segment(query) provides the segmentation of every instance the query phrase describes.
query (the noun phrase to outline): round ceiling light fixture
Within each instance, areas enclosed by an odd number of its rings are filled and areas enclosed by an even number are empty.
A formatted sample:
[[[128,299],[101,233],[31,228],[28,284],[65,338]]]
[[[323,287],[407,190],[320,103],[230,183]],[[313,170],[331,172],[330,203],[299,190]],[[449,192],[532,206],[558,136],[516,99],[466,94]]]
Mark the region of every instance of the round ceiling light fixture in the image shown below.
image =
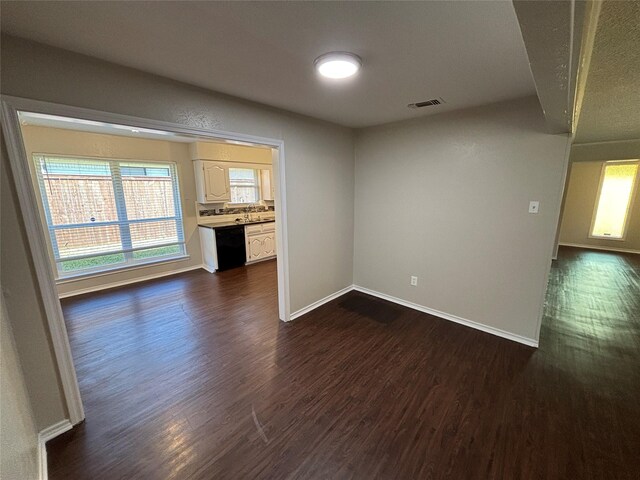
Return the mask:
[[[331,52],[322,55],[315,59],[314,64],[316,69],[322,76],[333,79],[341,79],[350,77],[356,74],[361,67],[362,63],[361,59],[357,55],[347,52]]]

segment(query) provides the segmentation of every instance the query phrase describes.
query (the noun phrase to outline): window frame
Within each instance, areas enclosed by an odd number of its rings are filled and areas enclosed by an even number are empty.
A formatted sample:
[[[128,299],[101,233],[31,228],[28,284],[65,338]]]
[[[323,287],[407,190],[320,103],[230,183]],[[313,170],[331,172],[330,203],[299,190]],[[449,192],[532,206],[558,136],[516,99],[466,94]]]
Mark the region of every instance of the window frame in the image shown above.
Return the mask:
[[[640,160],[613,160],[611,161],[606,161],[602,163],[598,187],[590,225],[588,235],[588,239],[617,241],[622,242],[626,241],[629,221],[631,217],[630,213],[634,203],[635,197],[637,192],[638,180],[640,176]],[[634,178],[625,214],[625,218],[621,237],[616,237],[597,235],[593,233],[595,226],[596,218],[597,214],[606,173],[606,167],[613,165],[639,165]]]
[[[47,239],[49,257],[56,282],[60,284],[79,279],[101,276],[122,271],[144,268],[148,266],[179,261],[190,258],[186,246],[179,166],[177,162],[165,160],[149,160],[110,158],[48,153],[33,153],[31,161],[37,201],[41,209],[41,217],[45,235]],[[110,168],[109,178],[114,183],[114,198],[116,211],[126,210],[126,202],[124,196],[118,194],[118,188],[122,190],[122,178],[120,171],[122,164],[157,164],[169,167],[176,216],[127,220],[117,220],[76,224],[53,225],[49,210],[49,199],[46,194],[41,166],[47,158],[107,162]],[[116,251],[99,252],[93,255],[82,255],[61,259],[56,252],[55,232],[62,229],[87,228],[112,225],[117,226],[121,236],[124,231],[128,232],[128,242],[132,242],[129,228],[120,228],[124,225],[153,222],[151,221],[175,221],[178,241],[129,249],[122,244],[123,248]],[[112,254],[123,254],[125,261],[117,263],[63,272],[58,266],[63,262],[76,259],[97,257]],[[176,254],[133,260],[133,253],[140,251],[174,245],[180,246],[180,251]],[[119,188],[114,182],[115,172],[120,180]]]
[[[232,166],[228,167],[227,174],[229,177],[229,194],[231,198],[233,195],[232,190],[234,186],[232,183],[230,172],[231,169],[238,169],[253,170],[255,175],[255,187],[257,194],[257,200],[254,202],[227,202],[228,207],[244,207],[261,203],[263,198],[261,181],[260,180],[260,171],[258,168],[243,166]]]

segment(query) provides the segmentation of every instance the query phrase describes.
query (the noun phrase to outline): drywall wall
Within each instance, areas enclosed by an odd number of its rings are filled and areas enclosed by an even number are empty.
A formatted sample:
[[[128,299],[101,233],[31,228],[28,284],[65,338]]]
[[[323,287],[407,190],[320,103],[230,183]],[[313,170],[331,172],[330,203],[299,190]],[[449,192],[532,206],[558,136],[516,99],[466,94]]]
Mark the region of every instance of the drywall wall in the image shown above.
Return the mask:
[[[47,322],[44,311],[21,215],[3,138],[1,143],[0,228],[0,281],[7,311],[24,373],[24,378],[31,400],[37,429],[41,430],[67,418],[66,405],[59,380],[53,349],[48,332]]]
[[[192,160],[208,160],[259,164],[272,165],[272,152],[271,148],[245,146],[239,145],[203,142],[196,142],[189,145],[189,151]]]
[[[354,284],[531,340],[537,340],[542,307],[559,213],[563,175],[567,159],[568,136],[546,134],[544,120],[537,98],[531,97],[418,120],[365,129],[356,135],[355,236]],[[529,200],[540,200],[540,214],[528,214]],[[411,275],[418,276],[418,286],[410,286]]]
[[[194,171],[189,151],[190,144],[92,133],[36,126],[22,126],[22,133],[28,158],[32,159],[34,154],[52,154],[134,160],[176,162],[180,187],[185,241],[188,259],[116,272],[89,278],[65,280],[57,285],[58,292],[64,295],[113,283],[130,281],[152,275],[158,275],[201,265],[202,260],[195,205],[195,184]],[[36,198],[40,198],[37,180],[32,177]],[[44,219],[44,213],[40,202],[40,216]],[[30,163],[31,172],[34,176],[33,163]]]
[[[560,231],[560,243],[565,244],[603,247],[628,250],[640,251],[640,193],[637,187],[630,209],[626,236],[625,240],[615,240],[588,238],[596,203],[603,162],[573,162],[571,167]]]
[[[15,346],[11,329],[7,316],[4,299],[0,292],[0,453],[0,477],[4,480],[34,480],[39,478],[38,463],[38,434],[18,355]]]

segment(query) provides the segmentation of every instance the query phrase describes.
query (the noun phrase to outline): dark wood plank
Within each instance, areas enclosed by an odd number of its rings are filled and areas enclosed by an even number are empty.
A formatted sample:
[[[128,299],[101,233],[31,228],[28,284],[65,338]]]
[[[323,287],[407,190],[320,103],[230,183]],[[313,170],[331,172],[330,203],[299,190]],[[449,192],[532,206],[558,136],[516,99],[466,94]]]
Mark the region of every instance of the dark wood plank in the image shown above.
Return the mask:
[[[199,271],[62,301],[86,410],[87,422],[48,443],[50,479],[176,478],[201,479],[287,478],[480,479],[638,478],[640,442],[640,266],[638,257],[564,248],[552,271],[539,350],[527,347],[354,292],[325,305],[289,325],[278,321],[275,262],[267,262],[214,275]]]

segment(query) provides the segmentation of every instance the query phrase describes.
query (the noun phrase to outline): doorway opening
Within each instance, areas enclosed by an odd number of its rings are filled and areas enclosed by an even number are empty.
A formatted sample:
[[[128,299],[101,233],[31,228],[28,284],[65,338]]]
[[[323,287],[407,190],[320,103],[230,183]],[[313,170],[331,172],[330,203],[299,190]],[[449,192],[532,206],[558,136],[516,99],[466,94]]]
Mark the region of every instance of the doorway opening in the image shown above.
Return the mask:
[[[559,230],[559,243],[557,259],[553,261],[547,292],[542,334],[547,329],[560,329],[567,338],[584,339],[589,336],[594,342],[607,342],[616,355],[625,348],[624,344],[635,341],[640,315],[640,200],[638,185],[640,181],[640,161],[628,160],[573,162],[570,167]]]
[[[242,134],[196,129],[185,126],[27,100],[3,97],[3,118],[10,159],[72,425],[85,419],[79,382],[94,385],[99,370],[112,379],[116,372],[103,369],[108,364],[126,368],[126,360],[141,367],[141,356],[150,361],[147,379],[152,379],[156,362],[174,361],[181,351],[184,359],[193,359],[190,354],[205,348],[199,341],[206,322],[232,321],[234,312],[250,311],[236,325],[252,332],[251,318],[289,321],[288,261],[284,185],[284,142]],[[229,265],[229,232],[240,233],[233,242],[236,259]],[[101,397],[91,394],[92,405]]]

